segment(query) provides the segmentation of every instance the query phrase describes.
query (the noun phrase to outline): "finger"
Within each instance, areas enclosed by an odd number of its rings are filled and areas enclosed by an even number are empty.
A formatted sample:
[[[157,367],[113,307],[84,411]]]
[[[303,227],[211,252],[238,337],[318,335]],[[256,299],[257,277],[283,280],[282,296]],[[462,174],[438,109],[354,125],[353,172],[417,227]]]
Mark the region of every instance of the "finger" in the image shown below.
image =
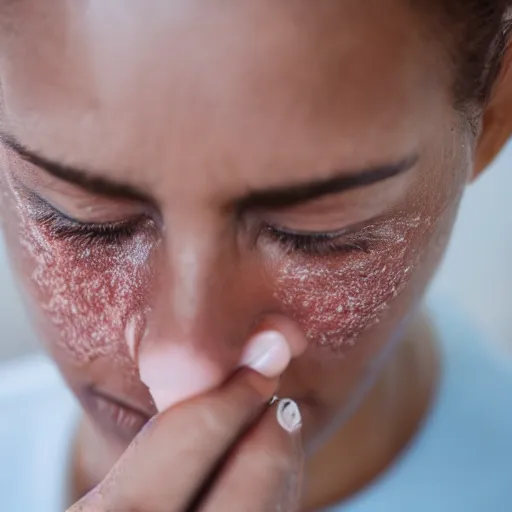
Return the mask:
[[[300,432],[300,414],[295,402],[282,400],[267,411],[262,419],[246,436],[235,449],[200,509],[201,512],[217,512],[227,510],[243,510],[247,512],[266,512],[276,510],[287,512],[296,512],[299,506],[303,465],[303,456]]]
[[[139,351],[139,365],[141,378],[150,391],[156,406],[160,412],[181,402],[202,394],[221,385],[224,373],[209,360],[189,348],[173,344],[144,344],[144,350]],[[269,378],[276,378],[284,372],[292,357],[297,357],[308,345],[298,326],[292,329],[290,320],[282,320],[279,324],[274,315],[265,323],[260,325],[249,339],[242,352],[238,365],[249,367]]]
[[[215,391],[176,406],[155,417],[137,437],[104,481],[80,505],[76,510],[97,510],[98,505],[102,510],[136,510],[156,512],[167,512],[183,510],[191,500],[216,463],[265,407],[275,390],[277,381],[270,381],[255,372],[243,369],[229,382]]]

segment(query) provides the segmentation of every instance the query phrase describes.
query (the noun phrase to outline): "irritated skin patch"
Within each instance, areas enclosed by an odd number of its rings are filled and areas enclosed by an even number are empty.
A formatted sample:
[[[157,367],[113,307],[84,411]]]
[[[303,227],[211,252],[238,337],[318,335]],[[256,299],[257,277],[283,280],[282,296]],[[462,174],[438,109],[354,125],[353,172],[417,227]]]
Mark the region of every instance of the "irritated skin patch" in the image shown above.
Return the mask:
[[[354,346],[359,336],[367,329],[376,324],[389,307],[391,302],[405,288],[419,261],[418,253],[414,249],[419,234],[429,228],[430,221],[417,215],[399,219],[391,219],[367,228],[369,244],[365,250],[353,249],[344,254],[287,260],[281,269],[276,296],[301,326],[309,341],[340,353]]]
[[[20,242],[24,267],[29,269],[26,279],[37,304],[58,337],[57,343],[76,364],[84,365],[101,356],[133,353],[144,328],[145,309],[151,284],[151,267],[148,262],[153,242],[151,235],[143,230],[121,245],[110,245],[83,240],[72,244],[67,240],[59,240],[52,231],[51,225],[40,221],[45,214],[42,206],[24,196],[24,191],[12,185],[12,192],[18,212]]]

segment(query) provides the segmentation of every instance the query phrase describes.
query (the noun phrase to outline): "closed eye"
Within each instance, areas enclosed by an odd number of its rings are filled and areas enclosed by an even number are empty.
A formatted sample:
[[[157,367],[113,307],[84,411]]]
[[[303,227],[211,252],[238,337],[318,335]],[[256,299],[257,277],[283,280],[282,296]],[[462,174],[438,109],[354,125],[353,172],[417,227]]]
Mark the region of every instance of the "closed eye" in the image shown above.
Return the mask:
[[[371,245],[373,237],[368,233],[354,232],[356,233],[347,233],[346,231],[329,233],[305,233],[289,231],[272,225],[268,225],[265,230],[267,236],[280,243],[287,253],[300,253],[308,255],[326,255],[334,253],[360,252],[367,253],[371,251]]]
[[[142,222],[150,222],[148,217],[141,215],[121,221],[102,223],[88,223],[79,221],[69,217],[61,212],[39,197],[32,195],[31,200],[36,203],[33,215],[35,221],[43,228],[48,230],[53,239],[71,241],[78,245],[84,246],[89,246],[97,244],[117,246],[132,238],[140,228]]]

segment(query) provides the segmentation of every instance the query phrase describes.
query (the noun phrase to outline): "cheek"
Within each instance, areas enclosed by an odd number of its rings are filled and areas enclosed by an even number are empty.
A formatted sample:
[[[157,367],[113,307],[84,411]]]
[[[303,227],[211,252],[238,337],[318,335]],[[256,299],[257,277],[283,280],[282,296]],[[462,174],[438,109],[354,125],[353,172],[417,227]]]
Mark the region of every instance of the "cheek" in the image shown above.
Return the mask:
[[[310,341],[339,352],[354,346],[360,334],[380,321],[392,302],[406,287],[419,263],[419,258],[431,224],[430,219],[415,216],[397,221],[390,221],[377,229],[374,247],[367,253],[356,251],[343,255],[323,256],[301,261],[289,261],[281,268],[277,296],[288,312],[301,326]]]
[[[152,249],[155,245],[155,233],[141,232],[126,243],[115,245],[103,245],[94,241],[56,240],[48,226],[41,225],[35,221],[32,203],[13,183],[8,169],[14,174],[17,166],[3,150],[0,157],[4,172],[0,174],[2,218],[14,266],[18,269],[38,324],[56,357],[64,357],[69,361],[78,365],[85,365],[102,356],[109,356],[111,362],[129,363],[133,362],[133,352],[145,330],[145,319],[149,305],[149,296],[153,279],[151,260]]]
[[[46,228],[35,225],[28,215],[22,215],[20,234],[24,274],[28,290],[35,301],[35,306],[44,323],[45,332],[50,332],[52,347],[62,350],[77,364],[84,365],[101,356],[133,359],[133,351],[145,329],[145,316],[147,312],[148,296],[152,281],[149,260],[152,241],[149,235],[140,234],[128,243],[118,246],[102,246],[97,243],[70,242],[62,240],[56,241]]]

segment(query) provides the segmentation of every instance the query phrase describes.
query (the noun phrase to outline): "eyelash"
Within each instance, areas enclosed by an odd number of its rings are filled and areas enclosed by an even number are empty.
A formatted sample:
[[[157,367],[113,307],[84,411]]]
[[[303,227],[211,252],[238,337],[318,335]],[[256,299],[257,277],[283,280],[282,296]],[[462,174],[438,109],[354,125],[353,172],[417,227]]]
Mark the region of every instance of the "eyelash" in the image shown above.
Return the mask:
[[[120,245],[132,238],[138,229],[141,218],[136,218],[125,221],[110,223],[82,223],[69,218],[48,204],[41,204],[41,200],[40,203],[36,221],[42,226],[47,228],[53,238],[72,242],[89,247],[93,245]]]
[[[273,239],[278,241],[288,253],[300,253],[308,255],[322,256],[337,253],[363,252],[366,253],[370,252],[370,237],[364,236],[359,233],[350,233],[344,234],[338,233],[328,234],[318,234],[310,233],[306,234],[289,232],[271,225],[266,227],[267,234]]]
[[[133,237],[139,227],[141,217],[114,223],[81,223],[66,216],[41,199],[37,198],[38,206],[37,222],[49,230],[53,238],[73,242],[83,246],[100,245],[121,245]],[[336,253],[362,252],[367,253],[371,250],[370,237],[355,233],[342,235],[337,233],[335,234],[293,233],[268,224],[264,229],[266,235],[278,242],[288,254],[300,253],[298,254],[321,256]]]

